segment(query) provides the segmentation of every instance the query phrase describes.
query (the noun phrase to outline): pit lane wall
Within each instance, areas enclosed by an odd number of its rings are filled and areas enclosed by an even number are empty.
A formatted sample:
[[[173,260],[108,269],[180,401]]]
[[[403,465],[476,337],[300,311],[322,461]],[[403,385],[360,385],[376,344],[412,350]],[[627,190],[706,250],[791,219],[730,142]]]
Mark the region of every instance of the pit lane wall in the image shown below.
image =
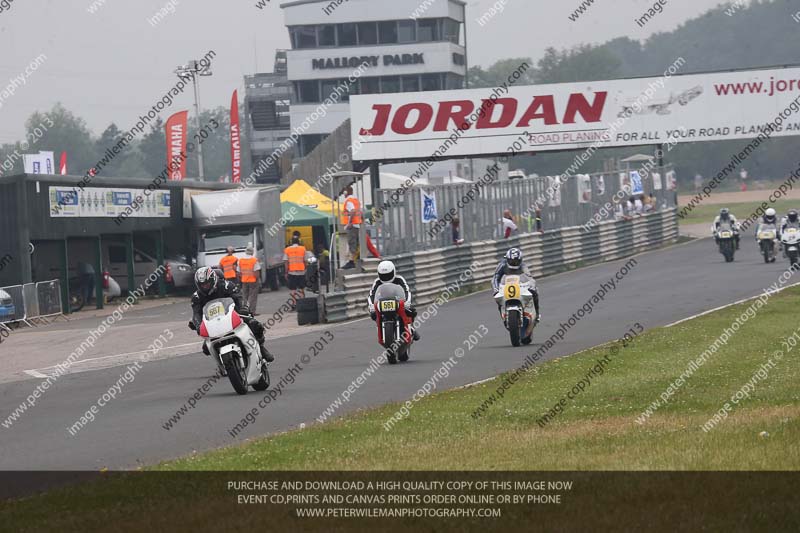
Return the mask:
[[[398,272],[406,278],[414,294],[413,302],[419,309],[435,301],[449,287],[459,287],[461,291],[489,282],[499,261],[508,249],[515,246],[522,249],[526,262],[535,278],[550,275],[588,265],[619,259],[675,242],[678,237],[678,225],[675,207],[629,219],[601,222],[588,231],[581,227],[568,227],[541,233],[524,234],[508,239],[476,242],[389,257],[396,265]],[[366,260],[365,265],[366,272],[347,275],[344,281],[344,291],[325,294],[326,322],[338,322],[367,316],[366,296],[376,276],[378,260]]]

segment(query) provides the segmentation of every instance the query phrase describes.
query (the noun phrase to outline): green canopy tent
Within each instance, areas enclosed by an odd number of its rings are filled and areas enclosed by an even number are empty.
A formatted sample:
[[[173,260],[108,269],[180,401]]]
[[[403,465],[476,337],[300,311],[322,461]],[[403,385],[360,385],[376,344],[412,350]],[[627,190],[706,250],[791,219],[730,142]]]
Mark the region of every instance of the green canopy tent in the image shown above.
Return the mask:
[[[287,230],[287,243],[290,239],[291,234],[295,229],[301,231],[301,235],[305,233],[304,240],[306,243],[309,234],[313,235],[313,244],[324,244],[327,249],[330,245],[328,237],[330,233],[330,228],[334,223],[334,217],[330,215],[313,208],[304,206],[291,202],[281,202],[282,210],[282,218],[285,222],[285,226]]]

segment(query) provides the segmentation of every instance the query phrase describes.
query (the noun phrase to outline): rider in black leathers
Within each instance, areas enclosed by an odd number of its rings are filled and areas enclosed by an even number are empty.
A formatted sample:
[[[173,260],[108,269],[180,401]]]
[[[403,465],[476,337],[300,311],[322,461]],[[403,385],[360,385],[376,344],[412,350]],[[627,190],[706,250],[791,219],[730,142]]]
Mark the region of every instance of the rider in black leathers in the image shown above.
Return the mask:
[[[192,322],[198,332],[203,319],[203,308],[210,301],[222,298],[229,298],[233,300],[236,311],[250,328],[257,341],[259,342],[262,354],[267,362],[274,362],[274,357],[267,349],[265,345],[265,327],[253,317],[241,292],[236,284],[223,279],[216,271],[209,267],[203,267],[196,272],[195,281],[197,291],[192,295],[191,304],[193,313]]]

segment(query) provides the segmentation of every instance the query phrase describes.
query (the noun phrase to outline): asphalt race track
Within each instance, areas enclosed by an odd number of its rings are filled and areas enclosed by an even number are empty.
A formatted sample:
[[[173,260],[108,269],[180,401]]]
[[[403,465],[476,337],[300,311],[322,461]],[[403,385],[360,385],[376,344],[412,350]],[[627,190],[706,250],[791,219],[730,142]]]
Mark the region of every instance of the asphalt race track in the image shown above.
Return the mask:
[[[66,430],[117,381],[125,366],[65,375],[39,399],[37,405],[8,428],[0,427],[0,470],[85,470],[130,468],[238,442],[250,438],[312,423],[381,352],[372,321],[363,320],[347,324],[333,325],[328,329],[336,338],[285,389],[280,397],[263,409],[256,422],[234,438],[228,433],[264,395],[253,391],[245,397],[236,395],[226,378],[221,379],[172,430],[164,430],[163,425],[216,370],[211,360],[200,353],[145,363],[133,382],[124,386],[118,398],[100,410],[95,420],[73,436]],[[546,359],[565,355],[621,337],[637,321],[648,330],[741,299],[759,294],[789,267],[782,257],[774,264],[764,264],[751,237],[746,237],[734,264],[726,264],[709,238],[637,256],[638,263],[592,313],[586,316],[548,353]],[[490,333],[452,369],[444,384],[449,388],[475,382],[516,367],[598,290],[601,283],[608,282],[627,260],[621,260],[539,280],[544,318],[530,347],[512,348],[487,291],[452,301],[421,328],[422,340],[414,346],[411,362],[396,366],[384,365],[361,386],[337,414],[409,398],[451,356],[466,336],[484,324]],[[319,332],[282,338],[269,343],[278,360],[271,367],[273,386],[323,334]],[[0,384],[0,419],[4,420],[32,391],[40,380],[29,380]],[[126,347],[127,351],[144,349],[150,338],[137,347]],[[464,410],[469,413],[477,406],[465,404]],[[414,415],[402,423],[413,423]]]

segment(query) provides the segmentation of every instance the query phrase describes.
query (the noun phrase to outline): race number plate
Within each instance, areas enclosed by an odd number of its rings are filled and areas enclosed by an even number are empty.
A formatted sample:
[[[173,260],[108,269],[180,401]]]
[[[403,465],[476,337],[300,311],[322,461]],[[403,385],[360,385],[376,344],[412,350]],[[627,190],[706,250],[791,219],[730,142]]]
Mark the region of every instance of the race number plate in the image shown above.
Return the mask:
[[[787,228],[786,231],[787,234],[792,235],[798,233],[798,229],[796,228]]]
[[[730,232],[724,231],[726,232],[721,232],[720,235],[721,238],[730,238],[732,237],[732,233]]]
[[[775,238],[775,232],[771,231],[763,231],[759,233],[758,238],[762,240],[771,240]]]
[[[218,303],[211,306],[207,309],[207,318],[212,319],[224,314],[224,307],[222,303]]]
[[[385,312],[389,312],[396,311],[397,307],[397,302],[393,300],[386,300],[381,302],[381,311]]]
[[[515,299],[519,298],[520,293],[520,289],[519,276],[506,276],[505,281],[505,286],[504,291],[505,299]]]

